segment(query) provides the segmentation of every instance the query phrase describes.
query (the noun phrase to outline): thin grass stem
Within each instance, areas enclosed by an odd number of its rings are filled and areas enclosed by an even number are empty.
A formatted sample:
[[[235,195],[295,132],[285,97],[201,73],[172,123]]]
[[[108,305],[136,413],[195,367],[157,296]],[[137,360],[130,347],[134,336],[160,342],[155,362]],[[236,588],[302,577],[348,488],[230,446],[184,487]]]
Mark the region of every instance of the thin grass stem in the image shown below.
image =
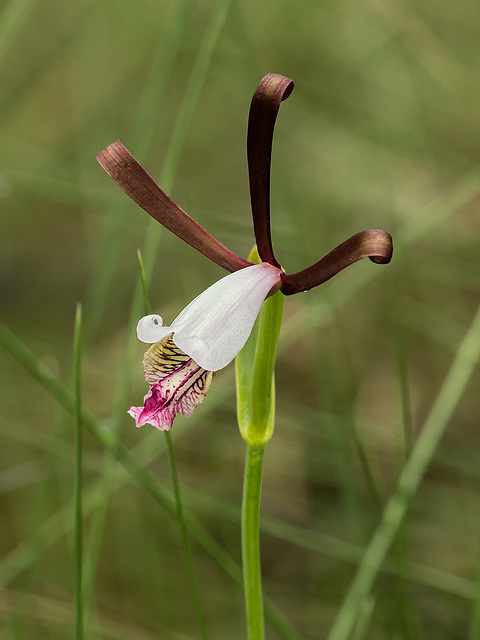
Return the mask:
[[[180,529],[183,548],[197,619],[198,624],[202,639],[206,640],[207,636],[204,617],[201,604],[197,580],[195,575],[185,519],[180,486],[175,459],[172,439],[169,431],[164,432],[166,446],[166,450],[169,464],[176,505],[177,517]],[[140,276],[145,305],[146,314],[151,314],[151,307],[145,270],[140,249],[137,249],[137,257],[139,266]]]
[[[111,456],[115,455],[128,473],[153,499],[163,507],[170,516],[176,517],[176,507],[174,498],[168,490],[149,475],[126,448],[118,440],[115,434],[104,428],[96,418],[86,410],[82,408],[82,422]],[[55,376],[43,366],[20,340],[0,323],[0,341],[10,352],[57,400],[66,410],[73,414],[74,401],[73,396]],[[197,521],[189,515],[185,520],[188,531],[238,587],[242,589],[242,577],[241,568],[233,559]],[[265,613],[283,638],[287,640],[302,640],[301,636],[279,610],[271,603],[265,602]],[[29,548],[22,547],[5,569],[4,580],[6,584],[12,576],[12,566],[26,566],[31,555]],[[53,520],[49,520],[45,527],[41,527],[38,540],[39,548],[44,548],[52,537],[57,523]]]
[[[161,180],[163,185],[173,181],[177,163],[184,145],[186,133],[198,101],[208,68],[226,17],[231,0],[221,0],[212,13],[212,19],[203,39],[203,45],[197,55],[195,68],[196,74],[195,82],[189,82],[183,101],[183,105],[176,121],[176,129],[181,130],[185,135],[173,136],[167,151],[164,171]],[[116,391],[113,414],[113,422],[115,426],[115,436],[112,441],[114,444],[111,459],[107,460],[104,471],[105,479],[100,488],[103,496],[102,509],[98,511],[92,529],[97,536],[101,536],[112,483],[112,477],[115,472],[117,451],[120,441],[118,436],[125,410],[124,403],[130,386],[132,365],[137,340],[129,336],[125,349],[124,361],[125,365]],[[148,226],[145,243],[145,266],[142,259],[142,266],[145,283],[150,279],[161,235],[161,227],[152,220]],[[103,312],[107,290],[112,287],[108,284],[113,279],[116,250],[114,245],[108,244],[114,255],[109,262],[112,268],[93,290],[93,301],[91,305],[96,311],[97,317],[90,334],[95,333],[100,321],[101,314],[98,310]],[[178,41],[181,35],[178,31],[184,27],[184,19],[187,14],[185,9],[186,3],[176,3],[171,28],[175,33],[173,37]],[[143,98],[141,108],[143,125],[156,114],[149,97],[154,88],[153,83],[149,83]],[[133,325],[140,315],[142,302],[140,289],[136,288],[131,306],[129,326]],[[146,149],[149,143],[143,135],[139,145]],[[92,564],[89,585],[93,584],[95,568]],[[158,76],[152,69],[149,78],[158,81]],[[98,552],[100,542],[95,540],[91,543]],[[175,56],[169,56],[168,65],[173,65]],[[162,56],[154,56],[159,65],[163,60]],[[102,261],[108,252],[101,251]],[[168,68],[165,70],[166,78],[172,69]],[[103,269],[95,269],[96,273],[104,273]],[[88,554],[92,559],[96,556]],[[149,110],[146,103],[150,103]]]
[[[81,361],[82,339],[82,315],[81,304],[76,307],[74,341],[74,407],[75,439],[75,463],[74,486],[74,546],[75,568],[75,636],[76,640],[83,640],[84,634],[83,580],[83,505],[82,458],[82,407],[81,384]]]
[[[327,640],[348,640],[364,602],[371,592],[378,574],[394,539],[403,521],[411,499],[415,493],[473,371],[480,353],[480,308],[479,308],[458,350],[450,369],[434,403],[408,460],[400,476],[399,481],[383,512],[381,521],[369,544],[366,549],[355,576],[341,606]]]
[[[477,580],[475,597],[472,608],[469,627],[468,640],[477,640],[480,636],[480,563],[479,561],[477,572]]]
[[[202,639],[206,640],[207,634],[197,581],[194,570],[184,513],[181,494],[172,441],[170,432],[166,431],[165,434],[166,446],[174,492],[175,499],[177,510],[177,518],[180,529],[182,542],[187,569],[194,602],[198,625]]]

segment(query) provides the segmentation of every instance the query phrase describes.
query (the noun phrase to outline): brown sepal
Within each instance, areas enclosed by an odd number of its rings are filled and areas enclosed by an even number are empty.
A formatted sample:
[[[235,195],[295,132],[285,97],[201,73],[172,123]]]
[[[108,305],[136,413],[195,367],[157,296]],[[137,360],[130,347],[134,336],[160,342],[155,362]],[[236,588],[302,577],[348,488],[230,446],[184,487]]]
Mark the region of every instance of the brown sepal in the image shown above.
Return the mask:
[[[176,204],[157,184],[120,141],[116,141],[108,146],[97,155],[97,160],[105,171],[122,190],[148,213],[169,230],[220,266],[231,272],[235,271],[250,265],[248,261],[238,256],[218,241]]]
[[[346,240],[312,266],[294,274],[282,274],[281,278],[282,282],[281,291],[286,295],[294,294],[308,290],[325,282],[350,265],[363,258],[369,257],[374,263],[383,264],[390,262],[393,252],[393,244],[390,234],[381,230],[366,230],[358,233]]]

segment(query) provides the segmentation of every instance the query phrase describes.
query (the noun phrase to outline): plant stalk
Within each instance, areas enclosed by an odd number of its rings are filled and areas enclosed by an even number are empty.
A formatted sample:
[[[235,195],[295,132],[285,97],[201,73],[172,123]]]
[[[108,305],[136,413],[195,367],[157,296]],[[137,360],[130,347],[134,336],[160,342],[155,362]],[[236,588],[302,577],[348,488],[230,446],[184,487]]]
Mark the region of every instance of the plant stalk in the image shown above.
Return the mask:
[[[248,638],[250,640],[264,640],[264,620],[259,537],[259,522],[261,489],[264,449],[265,445],[247,444],[242,507],[242,555]]]

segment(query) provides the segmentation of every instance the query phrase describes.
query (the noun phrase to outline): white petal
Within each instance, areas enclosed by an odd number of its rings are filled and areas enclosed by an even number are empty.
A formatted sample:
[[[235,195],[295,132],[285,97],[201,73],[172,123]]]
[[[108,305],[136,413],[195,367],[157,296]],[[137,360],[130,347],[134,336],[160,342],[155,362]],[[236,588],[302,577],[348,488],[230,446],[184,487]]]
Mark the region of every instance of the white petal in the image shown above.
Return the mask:
[[[137,336],[140,341],[147,343],[154,343],[164,338],[174,330],[168,326],[163,326],[163,320],[161,316],[153,314],[141,318],[137,325]]]
[[[250,334],[262,304],[272,287],[279,282],[281,271],[266,263],[261,263],[237,271],[221,279],[197,297],[179,314],[170,327],[174,332],[173,342],[203,368],[210,371],[219,370],[231,362],[244,345]]]

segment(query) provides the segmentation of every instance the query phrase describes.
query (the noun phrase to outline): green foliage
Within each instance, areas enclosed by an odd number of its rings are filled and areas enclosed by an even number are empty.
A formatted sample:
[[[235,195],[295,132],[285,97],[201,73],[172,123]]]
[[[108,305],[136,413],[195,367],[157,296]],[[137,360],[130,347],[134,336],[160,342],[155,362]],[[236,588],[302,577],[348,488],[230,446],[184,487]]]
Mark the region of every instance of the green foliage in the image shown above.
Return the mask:
[[[223,273],[155,224],[108,180],[93,156],[119,137],[185,210],[240,255],[246,255],[252,242],[244,145],[249,101],[259,79],[270,70],[293,77],[297,88],[280,111],[272,158],[272,225],[277,256],[289,273],[306,266],[358,230],[379,227],[392,232],[396,251],[389,267],[358,263],[313,292],[286,300],[276,371],[276,427],[265,453],[261,528],[267,638],[348,638],[357,640],[478,638],[480,626],[479,565],[478,376],[472,343],[480,282],[477,202],[479,187],[478,2],[372,2],[203,1],[75,2],[9,0],[0,8],[0,198],[0,281],[2,293],[0,424],[1,605],[0,636],[8,640],[71,638],[75,627],[75,412],[82,411],[83,605],[86,638],[107,640],[200,637],[172,492],[164,437],[147,426],[137,431],[125,411],[147,392],[134,328],[144,304],[135,251],[140,247],[153,310],[168,320]],[[177,417],[172,434],[195,570],[209,638],[245,638],[240,568],[240,503],[244,446],[236,427],[233,366],[219,373],[207,400],[191,418]],[[82,302],[81,404],[72,351],[76,302]],[[400,494],[403,513],[390,517]]]

